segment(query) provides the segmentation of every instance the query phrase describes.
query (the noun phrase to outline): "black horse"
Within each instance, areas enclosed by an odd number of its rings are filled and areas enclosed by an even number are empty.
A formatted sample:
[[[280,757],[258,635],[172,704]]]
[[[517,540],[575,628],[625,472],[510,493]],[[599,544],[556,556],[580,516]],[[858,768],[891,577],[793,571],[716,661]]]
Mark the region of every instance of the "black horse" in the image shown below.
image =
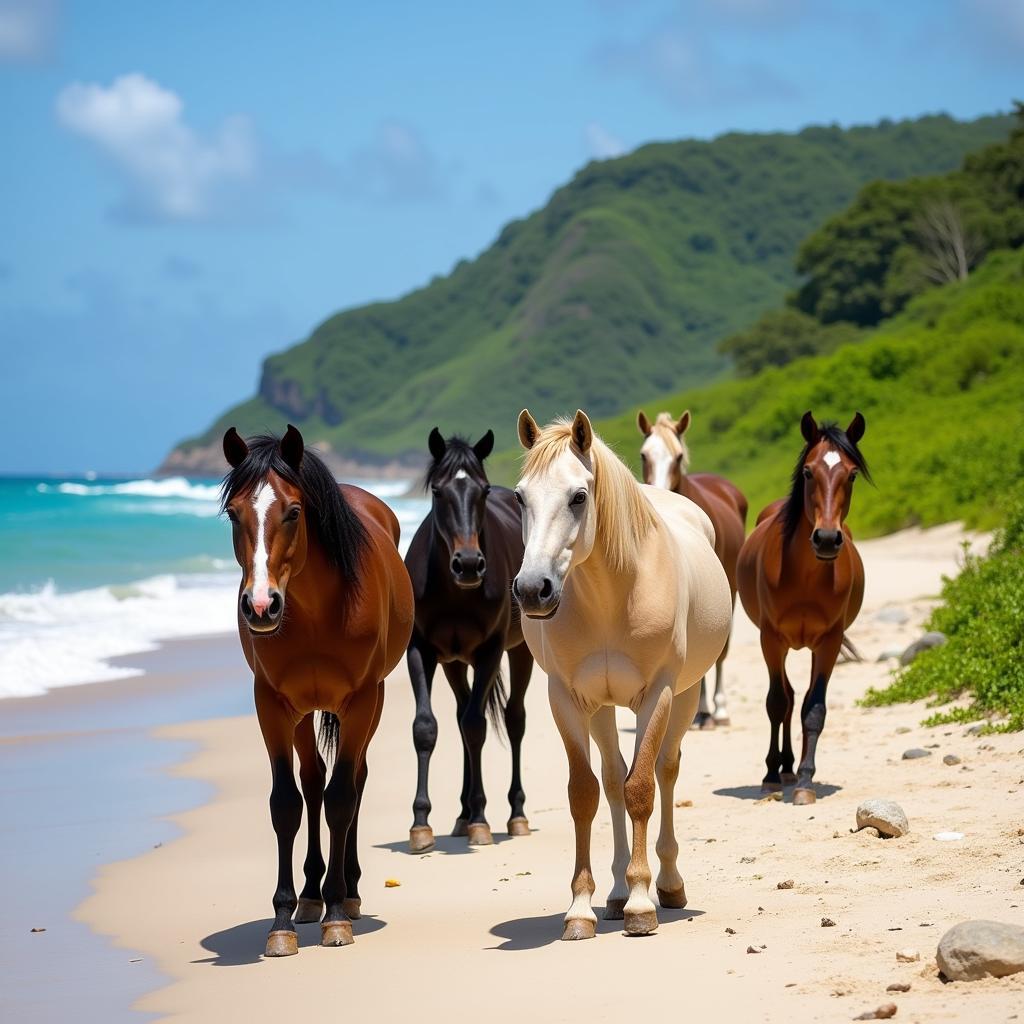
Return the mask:
[[[415,594],[415,625],[406,657],[416,702],[413,736],[418,758],[418,777],[409,850],[421,853],[434,847],[434,835],[429,823],[428,769],[437,738],[437,722],[431,707],[431,683],[439,661],[454,692],[464,755],[461,811],[451,834],[467,837],[470,845],[487,845],[494,841],[486,819],[481,757],[486,735],[486,711],[497,728],[502,711],[512,754],[509,835],[529,835],[521,777],[520,753],[525,727],[524,700],[534,661],[523,639],[518,606],[511,596],[511,581],[520,567],[524,549],[519,508],[510,489],[490,486],[482,462],[492,450],[494,438],[490,429],[474,446],[458,436],[446,441],[435,427],[428,438],[432,460],[425,477],[432,494],[432,509],[414,535],[406,559]],[[510,692],[507,703],[500,674],[501,657],[507,650],[510,670]],[[468,666],[474,669],[472,688],[467,681]]]

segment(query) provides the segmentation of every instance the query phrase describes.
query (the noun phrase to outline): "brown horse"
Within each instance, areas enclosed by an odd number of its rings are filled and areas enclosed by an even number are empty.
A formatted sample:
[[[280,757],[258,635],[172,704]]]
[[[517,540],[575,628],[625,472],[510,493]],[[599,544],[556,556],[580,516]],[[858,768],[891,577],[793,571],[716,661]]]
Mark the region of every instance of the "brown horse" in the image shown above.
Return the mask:
[[[645,483],[670,490],[694,501],[710,517],[715,533],[715,552],[725,569],[734,603],[736,594],[736,561],[744,539],[748,503],[743,493],[724,477],[709,473],[688,474],[689,451],[683,437],[690,424],[691,416],[687,409],[677,421],[668,412],[661,412],[653,425],[641,409],[637,417],[638,428],[645,438],[641,451],[642,470]],[[708,696],[706,678],[702,680],[700,702],[694,726],[705,729],[729,724],[723,681],[723,663],[729,647],[728,640],[716,664],[716,678],[713,708]]]
[[[769,671],[769,692],[765,703],[772,728],[762,790],[770,792],[795,783],[794,804],[813,804],[817,796],[812,786],[817,741],[825,723],[827,686],[847,630],[860,610],[864,589],[864,568],[844,521],[849,511],[854,480],[860,472],[870,481],[867,464],[857,445],[866,430],[863,416],[858,411],[845,432],[832,423],[817,424],[809,410],[800,422],[805,445],[795,468],[790,496],[766,507],[740,553],[738,564],[738,591],[747,614],[760,630],[762,651]],[[793,774],[794,756],[790,736],[795,693],[785,671],[787,652],[804,647],[812,650],[811,684],[801,707],[803,747],[797,775]]]
[[[278,879],[273,901],[275,916],[266,947],[266,956],[294,955],[299,949],[291,914],[299,922],[322,920],[322,942],[329,947],[353,943],[351,920],[359,917],[357,834],[358,810],[367,775],[366,752],[382,713],[385,677],[402,658],[411,633],[414,606],[410,580],[397,548],[400,525],[386,504],[358,487],[339,485],[315,453],[305,449],[300,432],[290,424],[284,438],[261,436],[243,440],[233,427],[223,436],[224,453],[231,468],[222,485],[222,505],[232,524],[234,552],[242,570],[238,610],[239,634],[244,655],[254,674],[255,704],[272,771],[271,816],[278,843]],[[296,897],[292,866],[293,844],[301,823],[304,796],[307,810],[308,842],[301,899]],[[333,763],[330,779],[317,747],[312,715],[321,710],[321,746]],[[330,832],[330,849],[326,872],[320,844],[321,806]],[[294,777],[293,748],[298,755],[301,796]]]

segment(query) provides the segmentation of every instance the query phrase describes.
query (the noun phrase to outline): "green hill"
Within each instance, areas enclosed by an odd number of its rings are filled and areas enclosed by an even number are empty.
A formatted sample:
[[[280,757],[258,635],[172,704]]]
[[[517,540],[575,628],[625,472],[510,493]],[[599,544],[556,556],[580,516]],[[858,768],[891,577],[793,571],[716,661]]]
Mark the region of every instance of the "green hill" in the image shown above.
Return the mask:
[[[867,431],[862,445],[877,486],[858,483],[850,521],[856,535],[880,534],[911,525],[930,525],[958,519],[982,528],[999,524],[1003,497],[1024,474],[1024,250],[995,252],[965,281],[948,284],[918,296],[900,313],[859,342],[844,346],[829,354],[803,358],[746,379],[724,381],[648,401],[646,412],[691,410],[694,419],[687,435],[694,471],[713,470],[731,477],[748,495],[753,517],[765,504],[784,494],[800,447],[799,419],[808,407],[820,418],[834,418],[844,425],[858,408],[867,418]],[[633,411],[596,424],[596,429],[638,471],[640,438]],[[515,477],[517,460],[513,452],[496,456],[491,471],[496,480]]]
[[[474,432],[493,425],[500,445],[514,442],[514,415],[526,403],[542,418],[579,404],[601,417],[633,406],[643,397],[712,380],[728,365],[714,344],[778,303],[798,282],[793,260],[802,239],[873,179],[896,179],[954,168],[968,152],[1006,135],[1013,121],[1004,115],[963,123],[942,115],[858,128],[812,127],[794,135],[728,134],[709,142],[689,141],[648,145],[623,158],[588,164],[538,212],[507,225],[484,254],[401,299],[341,312],[321,324],[306,341],[266,360],[258,395],[221,416],[206,432],[181,444],[164,463],[164,470],[219,470],[218,438],[228,424],[247,433],[293,421],[340,456],[375,464],[402,456],[420,461],[429,426]]]

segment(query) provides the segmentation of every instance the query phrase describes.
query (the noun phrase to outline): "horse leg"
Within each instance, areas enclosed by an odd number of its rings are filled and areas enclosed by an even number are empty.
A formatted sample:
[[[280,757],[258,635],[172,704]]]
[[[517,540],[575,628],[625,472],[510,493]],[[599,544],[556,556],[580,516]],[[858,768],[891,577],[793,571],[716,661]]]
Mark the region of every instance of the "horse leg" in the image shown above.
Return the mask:
[[[273,898],[275,917],[266,945],[265,955],[269,957],[292,955],[298,953],[298,943],[292,919],[297,903],[293,876],[292,857],[294,841],[301,823],[303,800],[294,779],[293,746],[298,721],[295,715],[280,702],[267,684],[257,679],[255,690],[257,715],[271,765],[272,785],[270,800],[271,819],[277,839],[278,851],[277,885]]]
[[[652,684],[644,696],[637,714],[637,730],[633,763],[624,785],[625,804],[633,826],[632,853],[625,873],[629,894],[624,910],[625,930],[630,935],[650,934],[658,928],[657,913],[649,894],[651,875],[647,854],[647,833],[649,820],[653,812],[655,789],[655,763],[667,730],[673,701],[672,684],[662,682]]]
[[[351,920],[358,920],[361,916],[361,901],[358,890],[358,886],[361,875],[361,868],[358,858],[358,826],[364,789],[368,775],[368,762],[365,753],[356,778],[357,795],[355,815],[346,840],[344,873],[346,888],[346,896],[343,909]],[[371,736],[375,734],[383,709],[383,682],[381,682],[381,697],[378,702],[374,720],[370,732]]]
[[[716,667],[713,720],[716,726],[727,726],[731,724],[728,710],[726,704],[726,697],[724,687],[724,676],[723,665],[729,649],[729,640],[732,636],[730,627],[730,636],[726,641],[724,648],[716,663]]]
[[[414,822],[410,830],[409,848],[412,853],[426,852],[434,847],[434,836],[429,824],[431,805],[428,793],[428,777],[430,760],[437,741],[437,722],[431,707],[431,691],[433,677],[437,662],[433,649],[414,640],[407,651],[407,663],[416,706],[413,728],[413,738],[417,756],[417,788],[413,804]]]
[[[510,836],[530,835],[529,823],[525,813],[525,797],[521,775],[521,747],[526,725],[525,697],[532,673],[533,658],[525,641],[508,651],[510,674],[510,692],[504,715],[506,730],[511,748],[512,768],[511,782],[508,797],[510,805],[510,816],[507,827]]]
[[[816,745],[826,720],[826,695],[828,682],[835,665],[842,642],[842,633],[840,629],[822,640],[812,653],[812,684],[803,702],[801,713],[803,740],[802,754],[793,797],[794,804],[803,805],[815,802],[816,794],[811,784],[815,770],[815,759]]]
[[[463,749],[463,779],[460,797],[460,812],[451,832],[452,837],[461,837],[467,835],[470,815],[469,798],[471,779],[471,764],[468,750],[461,728],[461,722],[470,699],[470,690],[467,678],[467,666],[461,662],[448,662],[443,664],[443,670],[452,690],[456,703],[456,718]]]
[[[716,726],[712,703],[709,697],[707,675],[701,678],[698,709],[691,727],[696,730],[713,730]]]
[[[674,791],[679,772],[681,740],[693,718],[696,703],[699,698],[694,686],[673,698],[668,724],[658,756],[655,769],[660,793],[661,821],[656,850],[660,863],[656,886],[660,904],[663,908],[683,909],[687,902],[684,883],[677,866],[679,848],[674,829]]]
[[[782,686],[786,701],[786,707],[783,719],[780,776],[782,786],[793,786],[798,778],[794,772],[794,753],[792,745],[791,729],[795,698],[794,690],[786,672],[784,657],[782,672]]]
[[[575,830],[575,863],[572,882],[572,902],[564,920],[563,942],[595,937],[597,920],[591,905],[595,886],[592,873],[590,853],[592,825],[599,802],[599,786],[590,764],[590,747],[587,717],[574,703],[564,684],[554,676],[549,676],[549,700],[555,722],[563,741],[569,765],[568,797]]]
[[[460,724],[469,760],[470,769],[469,792],[469,815],[467,831],[469,845],[492,845],[493,837],[485,815],[486,800],[482,771],[482,752],[486,738],[487,724],[485,708],[495,686],[503,652],[503,642],[499,635],[478,647],[473,658],[474,677],[469,701],[462,716]]]
[[[303,867],[305,881],[299,897],[294,919],[295,923],[310,923],[319,921],[323,913],[321,882],[326,867],[321,849],[321,814],[326,774],[326,767],[317,749],[313,717],[310,713],[299,723],[295,736],[294,745],[298,755],[300,784],[306,807],[307,825],[307,852]]]
[[[626,882],[626,868],[629,861],[629,846],[626,828],[626,814],[623,788],[626,776],[626,765],[621,753],[614,706],[603,706],[595,713],[590,722],[590,731],[601,753],[603,786],[610,810],[613,833],[612,888],[607,898],[604,916],[606,920],[622,920],[628,893]]]
[[[331,838],[329,859],[323,891],[326,908],[322,926],[322,944],[326,946],[341,946],[353,943],[351,920],[346,907],[348,895],[345,876],[346,848],[358,806],[359,792],[358,779],[364,765],[367,747],[379,716],[378,704],[383,701],[383,683],[365,685],[355,691],[341,714],[338,746],[333,773],[324,793],[325,815]]]
[[[783,785],[780,770],[783,765],[783,752],[780,746],[780,732],[786,719],[787,707],[791,710],[791,698],[787,701],[786,691],[785,662],[787,650],[781,639],[769,630],[761,628],[761,647],[769,675],[769,688],[766,700],[766,708],[770,724],[770,739],[768,752],[765,761],[767,770],[762,782],[762,792],[766,793],[780,791]]]

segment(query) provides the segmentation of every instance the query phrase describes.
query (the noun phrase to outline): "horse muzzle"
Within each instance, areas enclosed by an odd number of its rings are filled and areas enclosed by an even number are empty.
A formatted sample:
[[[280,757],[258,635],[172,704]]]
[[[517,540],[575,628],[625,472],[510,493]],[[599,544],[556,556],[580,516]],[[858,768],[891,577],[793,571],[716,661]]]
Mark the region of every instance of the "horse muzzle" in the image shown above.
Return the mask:
[[[481,586],[486,572],[486,560],[482,552],[478,549],[460,549],[453,554],[450,565],[451,570],[454,581],[459,588],[468,590],[475,589]]]
[[[844,538],[842,530],[831,530],[816,528],[812,531],[811,540],[812,547],[817,558],[823,561],[831,561],[837,558],[843,546]]]
[[[561,587],[555,584],[550,577],[542,575],[528,575],[521,573],[513,579],[512,591],[522,611],[528,618],[544,620],[552,618],[557,612],[560,601]]]
[[[269,588],[266,598],[255,599],[251,588],[245,588],[239,600],[240,612],[251,633],[263,636],[274,634],[280,628],[283,618],[285,603],[284,594],[276,588]]]

